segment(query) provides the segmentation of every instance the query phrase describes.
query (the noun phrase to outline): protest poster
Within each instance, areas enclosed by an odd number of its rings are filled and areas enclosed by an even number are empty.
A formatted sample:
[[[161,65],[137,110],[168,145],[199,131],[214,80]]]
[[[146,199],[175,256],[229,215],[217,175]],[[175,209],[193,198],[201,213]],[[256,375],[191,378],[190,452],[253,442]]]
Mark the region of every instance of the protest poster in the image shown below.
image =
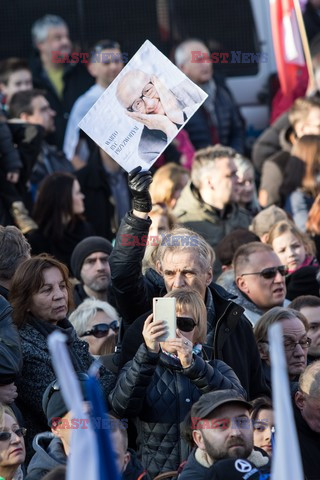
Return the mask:
[[[98,145],[128,172],[140,165],[144,170],[149,169],[190,118],[207,98],[207,94],[189,79],[165,56],[149,41],[147,40],[79,123],[79,127]]]

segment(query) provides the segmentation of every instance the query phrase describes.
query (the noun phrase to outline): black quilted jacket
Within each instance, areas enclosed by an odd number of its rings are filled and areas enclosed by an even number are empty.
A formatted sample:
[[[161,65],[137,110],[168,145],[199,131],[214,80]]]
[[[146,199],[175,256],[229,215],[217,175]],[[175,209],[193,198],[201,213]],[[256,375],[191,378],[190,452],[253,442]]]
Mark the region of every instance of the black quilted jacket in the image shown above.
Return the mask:
[[[177,469],[180,463],[187,459],[190,452],[180,433],[180,425],[193,404],[203,394],[216,389],[236,389],[245,396],[245,392],[233,370],[220,360],[205,362],[200,355],[194,357],[194,363],[188,369],[182,369],[180,362],[174,358],[164,354],[156,354],[148,352],[146,345],[142,344],[136,354],[134,359],[125,366],[119,375],[116,386],[109,398],[113,409],[120,417],[131,417],[135,419],[138,434],[137,443],[142,464],[152,478],[161,472]]]

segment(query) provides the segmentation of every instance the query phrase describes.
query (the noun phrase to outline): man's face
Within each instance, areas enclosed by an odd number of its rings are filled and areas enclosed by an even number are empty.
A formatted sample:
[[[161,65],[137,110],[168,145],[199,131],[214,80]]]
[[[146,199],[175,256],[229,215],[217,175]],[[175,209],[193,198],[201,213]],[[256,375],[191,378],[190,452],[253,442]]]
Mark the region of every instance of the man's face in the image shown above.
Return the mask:
[[[122,473],[124,472],[127,466],[130,459],[130,453],[124,449],[124,440],[122,435],[119,430],[115,430],[117,431],[111,432],[111,441],[113,450],[115,455],[115,459],[118,469],[119,472]]]
[[[106,49],[102,50],[98,57],[100,61],[96,62],[90,62],[88,68],[91,75],[96,78],[97,83],[106,88],[108,87],[117,76],[123,68],[123,64],[120,49]]]
[[[0,84],[0,88],[2,92],[6,97],[6,102],[9,103],[14,94],[21,91],[25,91],[33,89],[32,76],[30,70],[20,70],[15,72],[10,75],[7,84]]]
[[[307,365],[307,356],[308,348],[304,348],[299,344],[294,345],[295,342],[302,341],[307,339],[307,333],[303,324],[300,319],[296,318],[292,319],[286,319],[281,321],[283,332],[283,337],[285,354],[286,358],[289,377],[292,379],[304,372]]]
[[[144,114],[159,114],[164,115],[165,113],[159,97],[159,95],[155,87],[151,82],[150,76],[141,71],[140,73],[135,71],[135,73],[127,76],[125,81],[121,84],[121,88],[117,92],[118,99],[125,107],[129,112],[136,112]]]
[[[316,307],[304,307],[300,310],[303,315],[308,319],[309,329],[307,333],[312,342],[308,350],[309,354],[316,357],[320,356],[320,306]]]
[[[282,306],[285,298],[286,293],[285,278],[277,271],[275,277],[270,279],[266,279],[262,276],[258,274],[246,275],[238,275],[236,282],[239,289],[249,297],[251,301],[261,309],[268,310],[275,306]],[[260,272],[266,268],[275,267],[282,265],[280,260],[274,252],[264,251],[256,252],[250,255],[248,263],[243,268],[242,274],[249,273]]]
[[[95,292],[103,292],[107,291],[111,278],[111,274],[109,262],[109,255],[103,252],[95,252],[90,255],[86,257],[83,263],[80,274],[83,284],[88,287]]]
[[[160,269],[162,275],[166,286],[167,292],[181,288],[190,288],[199,292],[203,299],[205,298],[206,288],[211,283],[212,277],[212,268],[208,268],[205,270],[200,263],[196,248],[186,248],[186,249],[166,252],[161,262]]]
[[[193,436],[194,440],[200,449],[206,452],[213,461],[225,458],[247,458],[253,450],[253,434],[252,425],[248,410],[240,404],[229,404],[217,408],[213,413],[209,421],[208,428],[204,428],[206,425],[204,420],[202,424],[204,427],[193,432]]]
[[[53,51],[59,52],[70,55],[72,46],[71,41],[69,37],[69,33],[68,29],[64,26],[59,26],[55,27],[51,27],[48,31],[47,39],[37,45],[40,52],[45,56],[50,59]]]
[[[204,61],[198,62],[192,60],[192,52],[201,52],[201,54],[210,55],[209,51],[205,45],[200,42],[193,42],[189,44],[188,51],[188,59],[185,64],[180,67],[183,72],[195,83],[199,85],[208,82],[212,78],[213,72],[212,63]],[[200,57],[200,53],[196,55]]]
[[[215,164],[212,168],[212,173],[208,173],[209,180],[209,184],[212,189],[212,192],[215,199],[219,200],[223,206],[227,205],[231,202],[237,201],[239,193],[238,184],[237,169],[233,159],[229,158],[223,158],[215,160]]]
[[[319,434],[320,432],[320,400],[318,396],[311,396],[298,391],[295,396],[295,402],[297,406],[300,410],[302,416],[310,428],[310,429]]]
[[[54,118],[56,114],[54,110],[52,110],[47,99],[43,96],[39,95],[39,96],[32,99],[31,106],[33,112],[31,115],[23,114],[24,118],[27,122],[31,124],[40,125],[45,129],[46,133],[53,132],[55,129]]]

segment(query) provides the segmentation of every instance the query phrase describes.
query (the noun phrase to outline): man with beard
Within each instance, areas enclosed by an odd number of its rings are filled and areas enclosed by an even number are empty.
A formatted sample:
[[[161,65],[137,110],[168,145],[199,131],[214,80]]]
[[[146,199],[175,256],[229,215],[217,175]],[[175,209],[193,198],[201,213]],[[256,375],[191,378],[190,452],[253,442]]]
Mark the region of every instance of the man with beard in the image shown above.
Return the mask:
[[[77,244],[71,256],[71,267],[73,275],[80,283],[76,284],[74,288],[74,302],[76,307],[80,305],[86,298],[91,297],[104,301],[110,302],[109,293],[109,287],[111,279],[111,274],[109,262],[109,256],[112,250],[112,246],[110,242],[102,237],[94,236],[86,238]]]
[[[230,458],[237,459],[247,459],[262,472],[268,473],[270,468],[269,459],[261,450],[253,449],[253,430],[250,418],[251,405],[238,392],[230,390],[217,390],[204,395],[191,407],[191,420],[192,438],[196,448],[191,454],[178,480],[187,480],[196,478],[202,480],[215,478],[216,464],[219,460]]]

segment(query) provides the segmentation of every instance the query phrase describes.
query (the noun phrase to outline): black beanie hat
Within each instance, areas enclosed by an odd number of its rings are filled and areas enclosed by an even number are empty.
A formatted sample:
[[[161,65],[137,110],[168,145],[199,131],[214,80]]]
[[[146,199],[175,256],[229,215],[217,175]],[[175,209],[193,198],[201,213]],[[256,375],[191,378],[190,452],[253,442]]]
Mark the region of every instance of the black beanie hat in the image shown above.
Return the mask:
[[[84,261],[87,257],[93,253],[98,252],[102,252],[110,255],[113,249],[112,245],[110,241],[102,237],[96,236],[90,236],[79,242],[74,249],[71,258],[71,269],[73,274],[75,278],[81,281],[80,273]]]
[[[67,414],[69,410],[65,403],[57,379],[49,384],[44,393],[42,399],[42,408],[47,420],[49,427],[54,426],[54,419],[61,418]],[[82,394],[85,400],[87,400],[85,389],[85,379],[78,379]]]

